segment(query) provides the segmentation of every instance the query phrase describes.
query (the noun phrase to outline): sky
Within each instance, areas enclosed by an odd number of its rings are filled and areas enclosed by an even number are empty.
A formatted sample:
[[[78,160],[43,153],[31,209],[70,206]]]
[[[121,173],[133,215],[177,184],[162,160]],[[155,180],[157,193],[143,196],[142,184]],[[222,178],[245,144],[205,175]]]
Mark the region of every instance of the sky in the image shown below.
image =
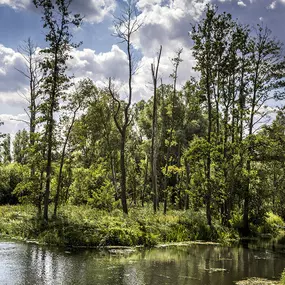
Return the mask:
[[[133,38],[134,47],[136,51],[139,68],[134,78],[134,100],[147,99],[152,95],[150,66],[156,56],[161,44],[163,48],[160,69],[160,76],[165,83],[171,82],[169,76],[173,68],[171,60],[179,49],[183,48],[182,59],[178,74],[178,84],[182,84],[191,76],[195,76],[193,69],[195,63],[191,51],[191,41],[189,35],[191,25],[202,19],[205,6],[209,3],[217,4],[219,12],[225,11],[232,14],[233,18],[242,23],[252,26],[262,22],[270,28],[274,36],[285,43],[285,0],[136,0],[136,6],[138,13],[138,18],[143,24]],[[24,60],[19,52],[19,46],[30,37],[39,48],[45,48],[45,31],[42,26],[41,16],[39,10],[35,8],[31,0],[0,0],[0,119],[5,122],[1,128],[1,132],[14,134],[17,130],[28,127],[24,121],[28,119],[25,110],[27,105],[21,94],[28,93],[28,80],[16,70],[24,68]],[[106,86],[108,77],[113,77],[118,84],[122,99],[125,95],[125,83],[127,79],[127,57],[124,46],[112,34],[113,15],[119,15],[125,0],[72,0],[71,10],[84,16],[84,21],[81,27],[73,31],[75,42],[84,42],[81,46],[72,52],[72,58],[68,63],[68,72],[74,75],[77,80],[88,77],[92,79],[100,87]]]

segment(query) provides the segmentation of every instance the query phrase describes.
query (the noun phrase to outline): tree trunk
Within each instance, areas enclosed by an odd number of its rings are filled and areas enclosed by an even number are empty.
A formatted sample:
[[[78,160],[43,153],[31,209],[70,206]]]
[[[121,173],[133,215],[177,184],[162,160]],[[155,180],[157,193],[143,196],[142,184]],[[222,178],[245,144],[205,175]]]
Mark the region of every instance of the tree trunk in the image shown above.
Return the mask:
[[[127,200],[126,195],[126,177],[125,158],[125,149],[126,135],[126,131],[127,130],[123,129],[121,140],[120,160],[121,174],[121,200],[123,211],[126,214],[128,214]]]
[[[145,173],[144,184],[142,192],[141,199],[142,207],[144,207],[144,202],[146,189],[148,174],[148,166],[149,160],[147,155],[146,157],[146,164]]]
[[[54,202],[54,212],[53,217],[56,218],[57,216],[57,212],[59,200],[60,193],[61,189],[62,175],[65,157],[66,148],[67,146],[70,134],[75,121],[77,111],[79,110],[79,106],[74,112],[71,123],[68,129],[64,143],[60,163],[60,168],[58,177],[56,194]]]
[[[151,148],[152,178],[153,203],[154,214],[155,213],[156,213],[158,206],[159,201],[158,200],[158,193],[157,172],[157,146],[158,142],[157,138],[158,134],[157,127],[157,83],[159,66],[162,49],[161,45],[160,48],[156,69],[152,63],[151,68],[154,88],[153,105],[153,110],[152,131],[152,144]]]
[[[48,212],[49,204],[50,190],[51,176],[52,166],[51,168],[52,160],[52,147],[53,127],[53,108],[51,107],[49,118],[48,127],[48,141],[47,158],[46,177],[46,186],[44,200],[44,219],[47,223],[48,221]]]
[[[211,210],[212,191],[211,186],[211,150],[209,146],[209,148],[207,157],[206,168],[207,189],[206,198],[206,213],[208,225],[210,226],[212,225]],[[207,96],[208,116],[208,130],[207,141],[210,147],[211,144],[212,126],[212,110],[211,95],[210,88],[209,75],[209,71],[207,71]]]

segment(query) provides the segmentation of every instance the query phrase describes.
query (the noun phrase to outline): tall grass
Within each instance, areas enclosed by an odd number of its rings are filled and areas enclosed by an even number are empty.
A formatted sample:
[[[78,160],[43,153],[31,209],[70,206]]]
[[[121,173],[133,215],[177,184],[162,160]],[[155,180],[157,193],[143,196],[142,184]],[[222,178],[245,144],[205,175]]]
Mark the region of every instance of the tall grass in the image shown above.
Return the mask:
[[[227,230],[219,226],[211,228],[207,226],[205,215],[203,212],[184,211],[169,211],[166,216],[161,212],[154,215],[151,208],[132,208],[128,216],[126,216],[119,210],[108,212],[91,208],[87,206],[65,206],[60,209],[57,220],[45,224],[36,218],[36,209],[31,206],[0,206],[0,233],[5,236],[14,237],[21,239],[35,239],[42,243],[52,244],[66,246],[105,246],[112,245],[131,246],[138,245],[153,246],[159,243],[201,240],[208,241],[219,240],[231,237],[231,233]]]

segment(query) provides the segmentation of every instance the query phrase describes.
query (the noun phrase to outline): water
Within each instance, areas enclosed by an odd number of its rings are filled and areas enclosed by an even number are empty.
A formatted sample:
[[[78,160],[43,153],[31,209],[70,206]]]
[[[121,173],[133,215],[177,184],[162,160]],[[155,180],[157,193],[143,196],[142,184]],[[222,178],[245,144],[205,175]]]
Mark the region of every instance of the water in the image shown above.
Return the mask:
[[[105,251],[101,252],[89,250],[78,250],[74,251],[42,247],[30,244],[0,241],[0,285],[20,284],[49,284],[53,285],[62,284],[67,285],[71,284],[78,285],[82,284],[119,285],[215,285],[232,285],[236,281],[249,277],[278,278],[285,267],[285,254],[281,252],[275,252],[271,249],[261,249],[255,246],[251,248],[240,247],[225,247],[210,245],[193,245],[186,247],[177,247],[143,250],[127,255],[119,254],[115,255]]]

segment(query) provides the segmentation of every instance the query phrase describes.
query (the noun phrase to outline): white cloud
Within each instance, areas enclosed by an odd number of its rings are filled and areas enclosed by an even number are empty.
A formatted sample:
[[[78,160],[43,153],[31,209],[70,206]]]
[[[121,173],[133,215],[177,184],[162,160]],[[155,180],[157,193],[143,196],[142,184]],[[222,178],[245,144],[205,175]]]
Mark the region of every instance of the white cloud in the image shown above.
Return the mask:
[[[87,76],[95,82],[98,87],[107,87],[108,81],[108,77],[112,77],[115,81],[117,87],[120,94],[121,98],[125,98],[127,94],[128,66],[127,55],[118,46],[113,45],[110,51],[105,53],[97,53],[93,50],[89,49],[85,49],[81,51],[77,50],[73,50],[72,54],[73,58],[69,61],[69,71],[75,75],[76,81]],[[151,63],[153,63],[153,57],[147,56],[143,56],[139,62],[138,61],[139,68],[133,78],[133,102],[143,99],[148,99],[152,94],[152,79],[150,69]],[[190,75],[195,75],[192,68],[195,64],[190,48],[185,48],[181,56],[183,61],[180,65],[178,73],[178,86],[179,86],[189,79]],[[176,49],[172,50],[163,50],[160,64],[159,75],[165,84],[172,83],[172,80],[169,75],[173,72],[173,67],[171,60],[175,55]],[[156,56],[157,49],[153,51]]]
[[[24,9],[28,7],[32,4],[32,1],[30,0],[0,0],[0,5],[6,5],[12,7],[14,9]]]
[[[18,130],[25,128],[27,128],[27,124],[23,121],[29,120],[28,119],[27,115],[23,113],[23,114],[14,115],[6,114],[1,114],[0,116],[0,120],[5,124],[0,126],[0,132],[6,134],[11,133],[13,138],[14,136]]]
[[[112,14],[116,9],[116,1],[114,0],[83,0],[85,1],[79,0],[73,0],[71,6],[71,10],[75,12],[79,13],[83,16],[85,16],[85,20],[86,20],[93,23],[98,23],[103,21],[105,17],[106,17]]]
[[[163,0],[141,0],[137,2],[137,7],[140,9],[151,8],[152,5],[161,4]]]
[[[21,93],[22,92],[9,92],[5,91],[7,92],[0,92],[0,103],[3,107],[3,103],[4,104],[15,107],[22,107],[24,108],[27,104],[27,103]],[[25,92],[26,94],[28,93],[26,92]]]
[[[271,9],[272,9],[272,10],[276,8],[276,3],[278,2],[274,1],[266,8]]]
[[[190,39],[188,33],[191,28],[191,23],[200,18],[207,4],[211,0],[180,0],[164,1],[164,5],[155,4],[153,5],[146,5],[146,2],[157,2],[154,0],[149,1],[143,0],[139,0],[137,6],[141,8],[141,13],[138,17],[139,21],[143,22],[143,25],[134,38],[135,47],[142,50],[143,55],[149,57],[153,57],[161,44],[165,50],[173,52],[179,48],[190,45]]]
[[[17,52],[10,48],[5,47],[4,45],[0,44],[0,92],[13,92],[21,90],[26,86],[27,82],[26,78],[19,72],[16,68],[23,71],[25,70],[25,63],[23,58],[21,54]]]
[[[239,6],[246,7],[247,5],[242,1],[238,1],[237,3]]]
[[[73,0],[69,9],[75,13],[79,13],[83,16],[85,20],[94,23],[98,23],[103,21],[105,17],[109,15],[115,11],[116,7],[116,1],[114,0]],[[24,9],[35,10],[34,4],[33,4],[32,0],[0,0],[0,5],[5,5],[9,6],[14,9]]]
[[[278,4],[279,3],[283,5],[285,4],[285,0],[276,0],[272,1],[272,2],[268,7],[267,5],[267,9],[271,9],[272,10],[276,9],[276,8]]]
[[[75,75],[75,77],[89,77],[95,81],[105,79],[109,77],[115,78],[119,80],[126,81],[128,72],[127,69],[127,54],[116,45],[113,45],[109,52],[101,53],[97,53],[93,50],[89,49],[77,50],[73,50],[71,54],[73,58],[69,62],[69,71]]]

